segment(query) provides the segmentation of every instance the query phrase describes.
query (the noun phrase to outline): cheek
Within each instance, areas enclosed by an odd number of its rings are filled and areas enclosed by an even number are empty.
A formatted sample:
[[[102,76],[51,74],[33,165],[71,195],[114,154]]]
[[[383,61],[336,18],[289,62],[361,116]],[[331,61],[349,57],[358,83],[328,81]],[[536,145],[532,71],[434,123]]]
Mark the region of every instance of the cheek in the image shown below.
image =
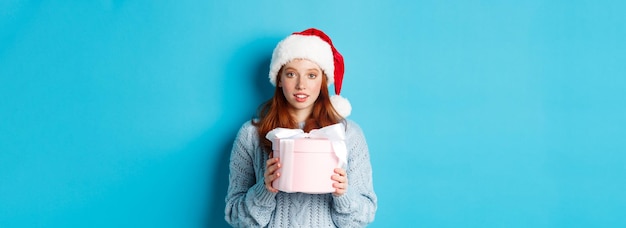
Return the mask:
[[[317,89],[316,93],[318,94],[322,91],[320,90],[325,88],[323,87],[322,83],[322,80],[318,80],[320,81],[316,81],[316,84],[314,88],[318,88]]]
[[[281,87],[282,94],[287,98],[289,98],[289,94],[292,94],[293,93],[293,89],[287,85],[286,87],[283,83],[283,85]]]

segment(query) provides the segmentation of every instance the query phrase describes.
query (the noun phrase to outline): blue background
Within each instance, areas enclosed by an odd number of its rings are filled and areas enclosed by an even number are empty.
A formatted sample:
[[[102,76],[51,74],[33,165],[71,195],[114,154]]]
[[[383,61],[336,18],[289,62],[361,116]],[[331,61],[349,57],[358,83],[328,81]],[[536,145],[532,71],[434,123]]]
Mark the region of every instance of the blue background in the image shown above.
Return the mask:
[[[254,114],[258,104],[271,96],[272,88],[267,79],[269,58],[276,43],[290,33],[315,26],[327,32],[346,59],[346,73],[342,95],[350,99],[354,108],[351,118],[361,124],[369,143],[379,206],[374,227],[626,227],[626,65],[626,3],[622,1],[325,1],[156,1],[138,0],[48,1],[1,0],[0,10],[0,227],[224,227],[223,213],[231,145],[239,126]]]

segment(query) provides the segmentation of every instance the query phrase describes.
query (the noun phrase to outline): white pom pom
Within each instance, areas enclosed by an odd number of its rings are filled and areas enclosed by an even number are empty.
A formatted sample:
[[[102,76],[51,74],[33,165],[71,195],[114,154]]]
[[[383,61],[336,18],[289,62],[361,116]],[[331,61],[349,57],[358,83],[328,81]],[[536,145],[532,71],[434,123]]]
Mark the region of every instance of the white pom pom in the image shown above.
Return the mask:
[[[351,110],[352,108],[350,103],[346,98],[342,97],[339,95],[334,95],[330,97],[331,102],[334,108],[338,113],[340,115],[345,118],[351,114]]]

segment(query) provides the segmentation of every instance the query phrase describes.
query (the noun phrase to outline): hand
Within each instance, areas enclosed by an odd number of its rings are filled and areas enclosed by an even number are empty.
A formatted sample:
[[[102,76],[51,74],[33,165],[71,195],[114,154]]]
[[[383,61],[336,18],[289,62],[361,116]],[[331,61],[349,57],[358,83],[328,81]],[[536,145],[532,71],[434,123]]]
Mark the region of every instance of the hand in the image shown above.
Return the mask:
[[[332,181],[333,180],[337,182],[333,183],[333,187],[335,188],[335,192],[332,194],[335,196],[340,196],[344,194],[347,190],[348,185],[348,181],[347,174],[345,170],[341,168],[336,168],[334,169],[335,175],[331,176]]]
[[[280,173],[276,171],[281,167],[281,166],[278,158],[271,158],[267,160],[266,165],[266,169],[264,175],[264,183],[267,190],[271,192],[276,193],[278,192],[278,189],[272,187],[272,182],[278,178],[279,176],[280,178]]]

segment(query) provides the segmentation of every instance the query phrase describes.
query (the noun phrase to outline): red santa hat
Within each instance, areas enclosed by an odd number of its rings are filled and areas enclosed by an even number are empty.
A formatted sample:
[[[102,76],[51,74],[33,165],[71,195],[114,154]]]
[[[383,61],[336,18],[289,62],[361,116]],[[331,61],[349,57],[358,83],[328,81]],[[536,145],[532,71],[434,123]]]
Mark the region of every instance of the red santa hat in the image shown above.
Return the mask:
[[[351,106],[349,101],[345,98],[340,96],[344,72],[344,61],[342,55],[335,49],[330,38],[323,32],[315,28],[311,28],[300,32],[296,32],[279,42],[273,52],[270,68],[269,77],[271,83],[276,87],[277,74],[280,69],[291,60],[300,58],[315,62],[324,72],[327,77],[328,86],[335,84],[335,95],[331,96],[331,102],[335,110],[344,118],[350,115],[351,111]]]

